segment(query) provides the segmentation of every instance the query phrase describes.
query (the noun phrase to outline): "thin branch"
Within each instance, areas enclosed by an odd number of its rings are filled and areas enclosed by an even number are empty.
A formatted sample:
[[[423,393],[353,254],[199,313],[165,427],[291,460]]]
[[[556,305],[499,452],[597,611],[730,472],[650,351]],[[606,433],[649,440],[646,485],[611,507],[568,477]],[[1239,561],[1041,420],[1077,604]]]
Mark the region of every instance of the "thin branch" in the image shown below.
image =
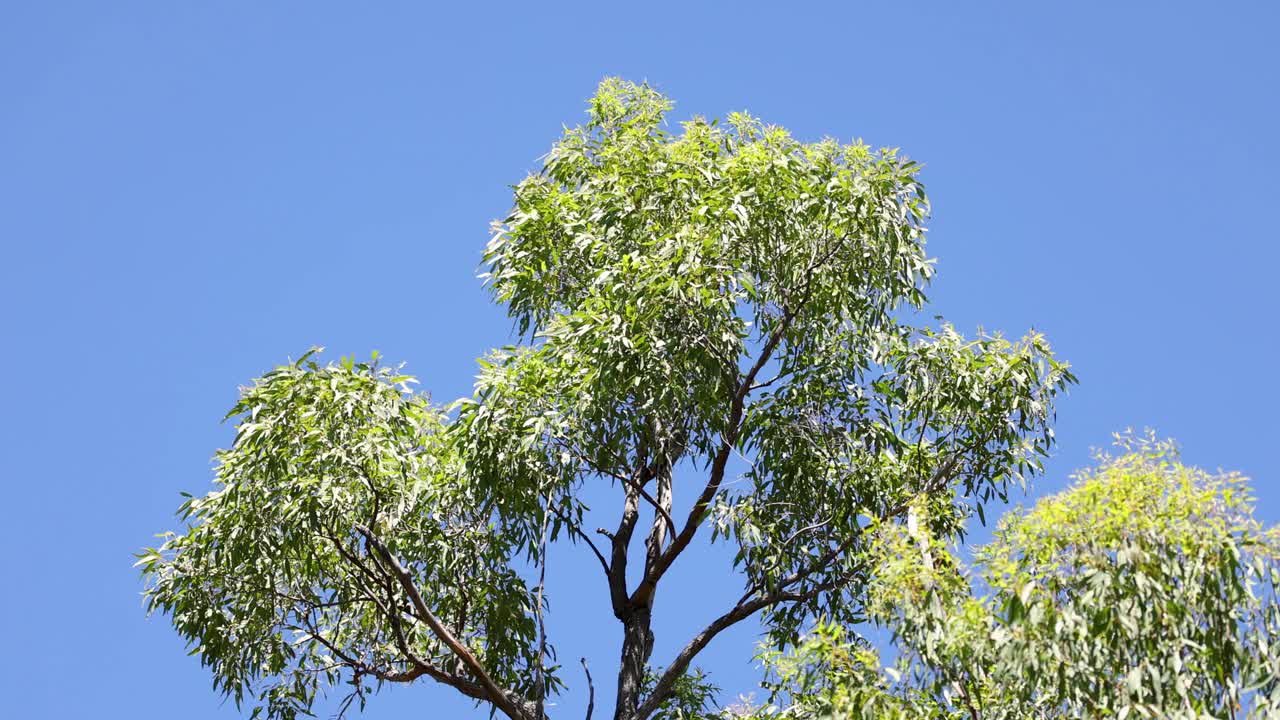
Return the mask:
[[[375,524],[381,512],[381,499],[376,484],[372,478],[372,474],[366,466],[366,462],[360,462],[358,466],[360,474],[368,486],[373,502],[373,506],[370,511],[370,517],[368,521],[370,525]]]
[[[556,443],[561,449],[570,454],[588,466],[592,472],[609,477],[624,484],[636,492],[660,514],[666,522],[673,537],[677,532],[674,520],[667,510],[631,476],[601,468],[574,448],[566,444],[561,439],[556,439]]]
[[[300,605],[306,605],[308,610],[314,609],[319,610],[334,608],[343,608],[363,602],[370,602],[370,599],[366,597],[358,597],[345,600],[338,600],[316,601],[284,592],[274,588],[271,592],[278,599],[282,599]]]
[[[345,652],[321,634],[309,617],[300,617],[306,626],[298,629],[303,631],[312,639],[318,642],[354,671],[359,673],[373,676],[383,681],[401,683],[410,682],[428,673],[422,668],[418,668],[408,671],[391,671],[373,666]]]
[[[785,539],[783,540],[782,545],[788,545],[801,535],[827,526],[832,521],[829,519],[808,525],[795,531]]]
[[[360,697],[363,703],[364,699],[363,688],[358,675],[352,679],[352,683],[356,688],[345,697],[334,716],[335,720],[342,720],[353,703],[356,698]]]
[[[498,686],[471,651],[451,634],[430,610],[407,570],[372,531],[360,524],[355,527],[376,551],[382,562],[394,576],[412,603],[418,617],[467,667],[478,679],[488,694],[487,700],[514,720],[530,720],[529,710],[516,704],[515,694]],[[520,698],[520,702],[523,706],[528,702]]]
[[[381,585],[382,579],[371,569],[361,561],[361,559],[349,551],[345,544],[334,534],[330,534],[326,532],[320,535],[329,540],[344,559],[360,571],[360,574],[377,586]]]
[[[563,509],[551,504],[551,508],[557,515],[569,530],[573,534],[585,541],[599,561],[607,578],[610,574],[610,570],[608,562],[602,553],[587,534],[583,532],[573,524],[568,516],[564,514]],[[607,531],[603,531],[603,528],[596,531],[607,535]]]
[[[411,648],[404,631],[400,610],[397,606],[394,590],[394,583],[389,577],[385,587],[388,605],[384,605],[375,598],[371,598],[375,603],[391,621],[397,645],[402,652],[416,668],[420,669],[425,673],[435,669],[430,663],[418,657]]]
[[[595,695],[593,681],[585,657],[581,657],[580,661],[584,670],[588,684],[588,688],[589,694],[588,699],[588,703],[584,720],[591,720],[594,708],[594,699]]]
[[[622,620],[627,614],[631,606],[626,587],[626,574],[630,541],[639,516],[637,499],[639,495],[629,487],[625,495],[623,512],[619,522],[618,530],[610,536],[612,548],[610,567],[610,596],[615,616]]]
[[[926,483],[919,491],[890,509],[883,515],[882,519],[897,517],[907,510],[912,501],[919,496],[930,494],[939,490],[954,478],[953,473],[961,459],[957,453],[950,453],[939,465]]]
[[[383,682],[408,683],[425,676],[454,688],[466,696],[480,701],[490,701],[490,695],[486,689],[475,683],[444,671],[417,656],[410,648],[404,635],[398,611],[383,604],[372,596],[367,599],[374,603],[393,623],[398,647],[413,666],[410,670],[394,671],[373,666],[348,654],[322,635],[310,617],[310,609],[306,616],[298,616],[307,625],[301,629],[355,672],[372,676]],[[386,585],[387,592],[391,592],[391,585]]]
[[[752,392],[769,387],[778,381],[792,374],[792,371],[783,371],[768,380],[753,384],[749,388],[748,392]]]
[[[428,677],[456,689],[464,695],[476,700],[492,702],[486,689],[475,683],[443,671],[425,662],[414,661],[415,667],[405,671],[391,671],[372,666],[345,653],[321,635],[312,627],[300,628],[354,670],[376,678],[381,681],[396,683],[409,683],[421,677]]]
[[[649,598],[660,579],[678,555],[688,546],[702,522],[705,512],[721,486],[728,461],[739,434],[747,395],[759,372],[769,361],[773,353],[781,342],[796,314],[808,299],[808,283],[802,302],[785,312],[778,325],[774,329],[753,366],[748,370],[735,391],[731,402],[727,425],[722,437],[721,444],[712,462],[708,481],[689,513],[684,527],[673,539],[669,548],[659,556],[633,595],[633,602]]]
[[[634,481],[628,479],[627,483],[633,486],[640,496],[647,501],[666,524],[669,532],[674,536],[677,531],[676,525],[669,511],[659,499],[656,499],[641,486],[634,486]]]
[[[535,610],[538,627],[539,652],[537,670],[537,677],[538,695],[536,699],[536,720],[545,720],[545,698],[547,694],[545,675],[546,641],[546,632],[543,608],[547,559],[547,546],[551,514],[544,511],[539,550],[539,580],[535,603]],[[545,504],[548,509],[552,506],[552,501],[549,491],[546,497]]]
[[[657,494],[660,504],[658,508],[668,520],[666,526],[661,522],[659,516],[655,513],[653,524],[646,542],[645,575],[649,575],[652,571],[661,554],[669,532],[674,538],[675,529],[674,523],[670,522],[667,510],[671,505],[673,500],[672,475],[670,463],[664,463],[664,469],[657,474]],[[651,607],[652,603],[648,601],[647,605]]]

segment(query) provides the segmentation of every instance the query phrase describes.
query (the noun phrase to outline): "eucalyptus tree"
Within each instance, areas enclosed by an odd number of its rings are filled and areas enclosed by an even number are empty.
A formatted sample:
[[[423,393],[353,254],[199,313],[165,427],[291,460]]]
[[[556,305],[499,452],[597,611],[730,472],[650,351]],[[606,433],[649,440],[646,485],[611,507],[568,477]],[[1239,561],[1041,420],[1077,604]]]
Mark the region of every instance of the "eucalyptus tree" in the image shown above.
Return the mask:
[[[896,662],[882,668],[874,647],[838,624],[822,623],[793,653],[768,652],[775,705],[745,713],[741,717],[801,720],[836,717],[899,720],[1067,718],[1280,718],[1280,527],[1267,527],[1256,519],[1249,485],[1238,474],[1213,474],[1182,464],[1171,443],[1128,436],[1122,454],[1102,457],[1097,468],[1080,474],[1074,487],[1003,519],[994,541],[977,551],[975,568],[968,570],[922,525],[883,525],[878,531],[879,572],[868,594],[873,617],[895,632]]]
[[[411,379],[375,362],[320,365],[309,357],[271,371],[246,389],[229,416],[238,423],[234,445],[219,453],[214,490],[181,505],[186,529],[140,555],[149,609],[166,614],[213,675],[215,688],[275,718],[307,713],[325,689],[348,685],[344,709],[383,684],[434,680],[515,720],[544,718],[546,699],[567,687],[542,621],[547,599],[542,573],[548,553],[567,547],[594,554],[618,629],[615,719],[698,716],[715,701],[693,660],[725,629],[750,619],[761,623],[770,643],[787,648],[817,616],[848,624],[864,620],[872,562],[868,528],[897,520],[922,497],[929,501],[932,533],[953,537],[966,516],[1034,473],[1053,442],[1054,397],[1074,378],[1037,333],[1015,342],[994,334],[967,339],[945,324],[913,326],[934,268],[924,246],[928,206],[915,163],[894,152],[828,140],[807,144],[744,113],[667,127],[668,99],[647,86],[607,79],[591,100],[586,123],[564,132],[538,172],[521,181],[483,256],[487,286],[515,320],[520,341],[484,357],[473,396],[441,408],[410,389]],[[742,596],[668,658],[652,658],[654,602],[670,588],[669,573],[696,542],[733,543]],[[583,494],[611,486],[618,502],[608,528],[590,527]]]

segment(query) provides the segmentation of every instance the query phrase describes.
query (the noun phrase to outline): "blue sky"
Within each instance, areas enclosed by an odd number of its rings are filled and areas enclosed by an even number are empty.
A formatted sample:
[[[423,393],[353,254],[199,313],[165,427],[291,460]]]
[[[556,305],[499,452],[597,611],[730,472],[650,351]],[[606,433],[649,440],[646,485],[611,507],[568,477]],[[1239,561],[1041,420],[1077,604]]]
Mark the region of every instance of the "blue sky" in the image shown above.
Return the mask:
[[[675,119],[746,109],[809,140],[826,135],[897,147],[921,162],[935,209],[929,250],[939,259],[932,308],[964,329],[1043,330],[1082,380],[1059,410],[1060,449],[1029,499],[1055,489],[1119,428],[1147,425],[1181,441],[1193,463],[1240,470],[1255,478],[1263,517],[1280,522],[1274,274],[1280,137],[1280,12],[1274,3],[832,3],[520,4],[141,3],[10,3],[0,24],[0,356],[6,381],[0,427],[5,592],[0,593],[2,714],[17,718],[235,718],[162,618],[144,619],[131,553],[171,526],[179,492],[207,489],[212,451],[227,442],[231,429],[218,423],[242,383],[316,343],[332,357],[375,350],[407,364],[439,401],[469,393],[477,355],[510,339],[510,324],[474,279],[489,221],[505,213],[511,185],[530,171],[605,74],[650,81],[676,99]],[[599,682],[598,707],[609,707],[619,634],[586,550],[569,549],[551,571],[552,633],[568,665],[587,655]],[[710,552],[674,577],[692,600],[667,599],[656,607],[659,665],[738,588],[721,556]],[[375,696],[365,717],[486,717],[442,688],[426,685]],[[752,630],[747,628],[717,640],[703,663],[731,694],[752,689]],[[555,717],[581,717],[581,696],[566,697]]]

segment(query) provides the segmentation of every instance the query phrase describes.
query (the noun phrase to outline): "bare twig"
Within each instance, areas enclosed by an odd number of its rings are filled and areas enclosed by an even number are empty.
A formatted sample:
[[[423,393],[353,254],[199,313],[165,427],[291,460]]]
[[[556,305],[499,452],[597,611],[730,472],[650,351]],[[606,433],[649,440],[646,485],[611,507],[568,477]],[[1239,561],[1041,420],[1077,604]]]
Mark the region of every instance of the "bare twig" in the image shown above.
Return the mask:
[[[584,720],[591,720],[594,708],[594,687],[591,675],[585,657],[581,657],[580,661],[584,670],[588,684],[588,703]]]
[[[572,523],[569,517],[564,513],[563,508],[554,505],[550,505],[551,508],[566,526],[572,534],[585,541],[599,561],[607,578],[611,572],[607,561],[602,553],[589,536]],[[601,528],[596,531],[606,534]]]

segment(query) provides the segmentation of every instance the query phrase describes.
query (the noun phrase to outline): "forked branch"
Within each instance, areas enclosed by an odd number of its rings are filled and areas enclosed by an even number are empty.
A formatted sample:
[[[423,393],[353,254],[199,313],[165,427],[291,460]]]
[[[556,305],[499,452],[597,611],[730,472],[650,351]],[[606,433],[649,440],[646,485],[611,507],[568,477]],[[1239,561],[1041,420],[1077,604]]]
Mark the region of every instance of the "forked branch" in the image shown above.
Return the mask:
[[[531,704],[511,691],[502,688],[491,678],[475,655],[452,634],[430,610],[409,573],[395,556],[371,530],[358,524],[356,529],[374,550],[380,561],[393,576],[412,603],[415,615],[451,650],[474,675],[487,693],[485,699],[514,720],[532,720],[535,712]]]

